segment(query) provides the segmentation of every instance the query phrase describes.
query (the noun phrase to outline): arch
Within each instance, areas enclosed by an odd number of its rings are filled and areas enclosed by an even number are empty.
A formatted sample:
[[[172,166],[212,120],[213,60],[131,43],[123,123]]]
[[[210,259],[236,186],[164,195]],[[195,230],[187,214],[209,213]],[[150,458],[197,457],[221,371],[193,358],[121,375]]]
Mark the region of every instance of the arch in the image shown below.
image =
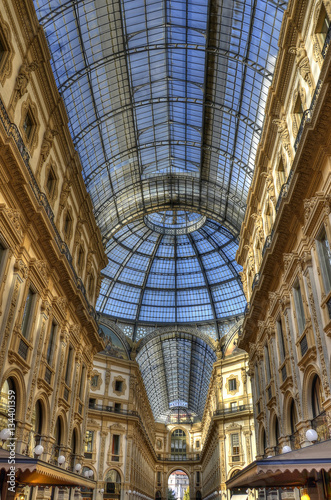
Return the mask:
[[[26,410],[27,405],[26,398],[26,390],[24,378],[22,373],[15,369],[8,369],[3,376],[0,386],[1,389],[4,383],[4,382],[10,378],[14,384],[15,395],[16,407],[16,412],[15,416],[16,420],[24,420],[24,414]]]
[[[112,494],[120,495],[121,491],[122,482],[122,476],[117,468],[110,468],[105,476],[105,493]]]
[[[265,429],[263,424],[261,424],[259,430],[258,437],[259,435],[258,444],[258,451],[260,455],[264,455],[265,454],[265,450],[267,446],[266,434]]]
[[[59,412],[57,415],[55,420],[54,431],[53,435],[55,440],[54,443],[55,450],[55,454],[57,455],[61,447],[65,445],[68,441],[67,430],[67,423],[65,414],[63,412]]]
[[[35,399],[35,404],[39,401],[42,407],[43,418],[42,427],[42,435],[49,435],[50,429],[49,430],[50,424],[50,407],[48,395],[43,392],[40,392],[36,394]]]
[[[277,447],[279,443],[280,431],[279,421],[278,417],[276,413],[273,413],[270,418],[270,426],[269,441],[269,445],[272,446]]]
[[[305,371],[304,376],[302,387],[303,401],[303,419],[312,419],[313,417],[312,402],[311,398],[313,385],[313,381],[316,375],[321,379],[319,368],[314,364],[312,364],[307,367]],[[321,386],[322,399],[324,396],[322,385]]]
[[[233,477],[243,469],[236,467],[232,469],[231,469],[228,474],[228,479],[232,478]]]
[[[191,484],[191,473],[185,467],[179,466],[174,465],[174,466],[170,468],[167,474],[167,477],[166,482],[168,483],[170,475],[179,470],[183,472],[184,472],[188,477]]]
[[[80,426],[78,422],[74,423],[73,430],[71,437],[70,446],[72,443],[72,441],[73,437],[75,431],[76,433],[76,454],[80,454],[81,453],[82,443],[82,436]]]
[[[116,470],[119,474],[121,479],[121,483],[125,482],[124,481],[124,477],[123,473],[121,469],[115,466],[112,466],[108,468],[104,474],[104,482],[106,482],[107,477],[111,470]]]

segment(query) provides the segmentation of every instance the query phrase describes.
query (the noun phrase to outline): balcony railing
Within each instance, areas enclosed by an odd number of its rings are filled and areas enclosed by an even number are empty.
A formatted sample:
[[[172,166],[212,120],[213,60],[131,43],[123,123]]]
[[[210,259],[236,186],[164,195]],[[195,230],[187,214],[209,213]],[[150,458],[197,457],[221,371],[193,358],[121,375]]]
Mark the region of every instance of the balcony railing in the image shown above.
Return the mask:
[[[89,409],[99,411],[104,411],[122,415],[139,416],[138,412],[133,410],[121,409],[115,408],[111,406],[99,405],[93,404],[89,404]]]
[[[187,461],[199,461],[200,459],[200,454],[184,453],[186,454],[173,455],[175,454],[161,455],[160,459],[163,461],[177,461],[175,462],[182,461],[180,462]]]
[[[225,416],[240,412],[247,411],[253,411],[253,406],[251,405],[238,405],[238,406],[227,408],[221,408],[214,411],[214,416]]]
[[[276,205],[276,212],[277,212],[279,208],[283,198],[287,196],[288,191],[293,174],[293,171],[291,170],[287,179],[286,183],[283,184],[280,191]]]
[[[72,256],[66,243],[62,240],[54,221],[54,214],[46,196],[40,189],[30,166],[30,156],[25,146],[24,142],[16,125],[10,121],[10,120],[2,100],[0,98],[0,120],[3,125],[8,136],[9,137],[13,138],[28,172],[30,179],[30,186],[38,202],[44,209],[55,233],[55,241],[60,251],[66,258],[73,275],[76,286],[82,293],[87,307],[88,312],[95,320],[97,316],[95,311],[87,297],[85,288],[81,279],[77,275],[76,271],[72,263]]]

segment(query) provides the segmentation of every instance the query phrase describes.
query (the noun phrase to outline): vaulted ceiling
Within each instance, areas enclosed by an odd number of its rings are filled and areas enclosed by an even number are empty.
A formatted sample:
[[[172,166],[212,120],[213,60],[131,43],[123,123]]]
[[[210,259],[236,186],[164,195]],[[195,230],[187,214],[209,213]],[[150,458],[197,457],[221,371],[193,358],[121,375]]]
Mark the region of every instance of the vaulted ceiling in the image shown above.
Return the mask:
[[[287,2],[274,0],[34,0],[38,18],[45,31],[52,57],[51,62],[57,84],[66,106],[72,138],[81,160],[84,178],[109,259],[97,307],[102,313],[134,324],[132,338],[136,338],[140,322],[166,323],[209,322],[215,324],[214,337],[221,337],[220,321],[243,313],[245,301],[238,273],[240,269],[234,261],[237,239],[244,216],[248,191],[253,176],[255,157],[263,125],[264,109],[275,66],[281,22]]]

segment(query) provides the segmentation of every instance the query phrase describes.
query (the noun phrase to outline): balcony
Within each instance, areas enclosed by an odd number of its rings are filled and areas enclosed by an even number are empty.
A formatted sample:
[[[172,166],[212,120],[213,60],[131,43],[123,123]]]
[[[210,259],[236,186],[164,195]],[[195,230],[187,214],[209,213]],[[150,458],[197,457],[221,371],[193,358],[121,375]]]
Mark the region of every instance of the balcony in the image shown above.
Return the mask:
[[[237,414],[237,413],[246,411],[247,412],[253,412],[253,405],[249,405],[245,404],[247,405],[239,405],[234,407],[228,408],[221,408],[215,411],[214,412],[214,416],[224,416],[222,417],[230,416],[233,414]]]

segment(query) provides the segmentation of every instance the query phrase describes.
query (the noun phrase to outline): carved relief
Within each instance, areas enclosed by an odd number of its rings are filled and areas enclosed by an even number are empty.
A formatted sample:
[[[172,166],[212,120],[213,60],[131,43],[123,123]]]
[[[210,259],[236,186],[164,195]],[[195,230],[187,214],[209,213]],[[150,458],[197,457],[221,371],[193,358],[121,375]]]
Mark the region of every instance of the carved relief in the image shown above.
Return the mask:
[[[281,117],[283,118],[275,119],[271,122],[274,123],[277,127],[278,133],[280,137],[280,139],[284,149],[287,153],[291,161],[293,157],[293,155],[289,133],[286,120],[285,117]]]
[[[289,52],[296,55],[296,64],[298,68],[300,74],[303,79],[308,85],[311,90],[314,88],[314,82],[312,73],[310,67],[309,59],[306,51],[304,46],[304,42],[301,41],[297,47],[290,47]]]
[[[38,64],[35,62],[29,63],[23,62],[19,71],[15,84],[14,91],[11,103],[11,107],[13,111],[15,110],[18,100],[22,98],[27,91],[27,87],[29,83],[31,73],[38,68]]]

